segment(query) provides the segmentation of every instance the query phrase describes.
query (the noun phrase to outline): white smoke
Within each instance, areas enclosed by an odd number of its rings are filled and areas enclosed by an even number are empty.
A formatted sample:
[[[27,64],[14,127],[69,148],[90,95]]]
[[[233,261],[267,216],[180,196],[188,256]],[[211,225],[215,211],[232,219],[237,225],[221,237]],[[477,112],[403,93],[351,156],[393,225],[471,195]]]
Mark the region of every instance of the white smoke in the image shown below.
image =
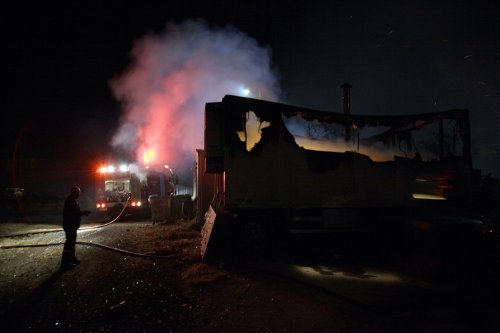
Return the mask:
[[[271,66],[270,50],[259,45],[256,40],[233,27],[211,28],[202,20],[189,20],[179,24],[169,23],[161,34],[145,36],[134,44],[131,54],[131,63],[126,71],[111,81],[110,85],[117,99],[122,102],[124,109],[122,122],[112,141],[113,147],[128,150],[138,163],[148,163],[169,164],[178,170],[189,168],[194,160],[195,149],[203,148],[204,116],[205,103],[221,101],[222,97],[227,94],[246,96],[277,101],[279,92],[278,82]]]

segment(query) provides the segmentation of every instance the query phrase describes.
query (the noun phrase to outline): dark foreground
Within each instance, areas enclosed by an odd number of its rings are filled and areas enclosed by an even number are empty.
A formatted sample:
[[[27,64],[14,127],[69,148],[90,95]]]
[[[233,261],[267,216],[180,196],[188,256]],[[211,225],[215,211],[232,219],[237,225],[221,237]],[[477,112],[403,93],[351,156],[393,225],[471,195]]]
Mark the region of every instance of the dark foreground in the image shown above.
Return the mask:
[[[399,255],[384,243],[365,242],[365,246],[344,240],[344,244],[323,242],[319,244],[299,237],[289,240],[281,252],[263,260],[247,259],[243,260],[215,261],[209,265],[201,262],[199,227],[187,222],[171,225],[153,225],[149,222],[129,222],[81,232],[78,241],[100,244],[148,255],[138,256],[90,245],[77,245],[77,253],[82,262],[74,270],[60,271],[59,264],[62,245],[0,249],[0,312],[3,331],[12,332],[300,332],[498,332],[500,328],[500,285],[499,255],[493,251],[486,252],[476,264],[457,260],[446,268],[439,259],[427,257],[418,251]],[[1,246],[31,244],[55,244],[64,240],[61,232],[0,239]],[[0,225],[2,235],[34,229],[59,227],[55,225],[4,224]],[[318,245],[319,252],[302,250]]]

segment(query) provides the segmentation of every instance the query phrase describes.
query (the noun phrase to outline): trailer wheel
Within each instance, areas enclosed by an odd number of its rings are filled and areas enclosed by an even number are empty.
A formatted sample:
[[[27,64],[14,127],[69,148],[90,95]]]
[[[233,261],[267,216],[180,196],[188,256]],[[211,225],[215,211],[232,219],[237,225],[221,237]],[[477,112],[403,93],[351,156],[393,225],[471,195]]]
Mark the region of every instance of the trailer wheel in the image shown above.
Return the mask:
[[[434,228],[421,235],[414,245],[414,252],[410,254],[408,262],[413,272],[418,273],[422,278],[435,282],[445,283],[449,287],[454,285],[455,287],[468,280],[472,281],[475,277],[474,273],[481,268],[483,257],[482,248],[482,235],[478,224],[470,222],[444,225],[435,225]],[[455,276],[451,281],[448,276]]]
[[[244,253],[249,254],[255,254],[263,251],[268,243],[268,239],[269,231],[266,226],[266,221],[258,216],[247,216],[241,219],[239,231],[240,246]]]

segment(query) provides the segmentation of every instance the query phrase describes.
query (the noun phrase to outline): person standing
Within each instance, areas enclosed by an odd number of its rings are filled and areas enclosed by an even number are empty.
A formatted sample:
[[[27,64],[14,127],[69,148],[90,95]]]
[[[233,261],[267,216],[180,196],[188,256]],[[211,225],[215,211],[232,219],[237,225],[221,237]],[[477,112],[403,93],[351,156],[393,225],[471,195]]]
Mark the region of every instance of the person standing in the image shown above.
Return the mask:
[[[75,255],[75,250],[77,234],[77,230],[79,229],[81,222],[81,216],[88,216],[91,211],[82,211],[77,200],[79,198],[81,191],[79,187],[73,186],[70,191],[69,196],[65,199],[63,211],[63,227],[66,239],[64,246],[61,262],[61,269],[68,269],[73,268],[80,262]]]

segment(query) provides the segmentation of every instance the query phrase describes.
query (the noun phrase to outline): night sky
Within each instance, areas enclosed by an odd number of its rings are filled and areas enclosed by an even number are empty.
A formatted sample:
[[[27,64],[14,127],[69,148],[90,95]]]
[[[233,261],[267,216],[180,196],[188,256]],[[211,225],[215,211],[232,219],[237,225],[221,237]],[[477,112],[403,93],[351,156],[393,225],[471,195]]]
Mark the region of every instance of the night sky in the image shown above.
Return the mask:
[[[110,91],[109,81],[124,72],[130,60],[129,55],[133,42],[148,34],[159,33],[168,22],[181,22],[188,18],[205,20],[211,27],[231,25],[252,37],[262,46],[271,49],[273,67],[281,88],[281,101],[317,109],[341,112],[342,99],[340,86],[346,81],[352,84],[352,112],[356,114],[403,114],[431,112],[456,108],[470,110],[474,166],[498,177],[500,172],[500,49],[500,7],[496,1],[385,1],[381,2],[341,1],[288,1],[285,6],[269,1],[204,1],[200,3],[188,1],[139,2],[127,1],[115,5],[89,2],[58,5],[16,5],[4,14],[4,66],[6,74],[2,115],[2,131],[3,187],[20,186],[27,191],[64,195],[69,185],[86,180],[100,158],[114,154],[108,143],[120,123],[121,107]]]

